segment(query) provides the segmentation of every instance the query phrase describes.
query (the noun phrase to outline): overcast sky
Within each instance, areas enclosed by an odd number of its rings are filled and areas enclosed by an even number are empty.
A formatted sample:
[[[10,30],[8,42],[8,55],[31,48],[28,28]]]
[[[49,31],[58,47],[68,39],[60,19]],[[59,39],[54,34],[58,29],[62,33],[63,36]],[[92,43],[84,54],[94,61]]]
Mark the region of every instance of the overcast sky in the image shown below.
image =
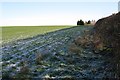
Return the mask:
[[[28,26],[31,25],[76,25],[77,20],[81,19],[85,21],[88,20],[97,20],[103,17],[111,15],[113,13],[117,13],[118,11],[118,3],[116,2],[112,2],[112,1],[110,2],[2,2],[1,5],[1,10],[0,12],[2,15],[0,19],[0,25],[3,26],[10,26],[15,25],[13,26],[28,25]]]

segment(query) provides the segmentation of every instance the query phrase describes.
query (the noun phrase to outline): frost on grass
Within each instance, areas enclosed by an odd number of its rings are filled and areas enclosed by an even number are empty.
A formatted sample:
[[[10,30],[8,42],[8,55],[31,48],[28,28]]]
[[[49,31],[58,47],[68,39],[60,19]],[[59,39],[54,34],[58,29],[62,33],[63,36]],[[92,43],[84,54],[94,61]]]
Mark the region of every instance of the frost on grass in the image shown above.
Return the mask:
[[[21,78],[19,77],[28,78],[36,78],[51,79],[70,78],[68,79],[83,78],[85,77],[94,79],[94,75],[97,78],[102,77],[100,78],[107,77],[112,77],[114,72],[109,70],[109,66],[107,70],[106,67],[106,65],[107,67],[109,63],[108,63],[98,54],[94,54],[93,49],[94,47],[92,41],[92,36],[87,34],[90,33],[89,29],[90,28],[82,26],[84,27],[75,27],[68,29],[66,29],[49,33],[46,34],[41,36],[34,37],[29,39],[23,40],[9,44],[2,48],[4,52],[3,57],[3,75],[4,77]],[[8,69],[8,65],[12,67],[10,67]],[[15,47],[10,47],[13,46]],[[13,67],[15,68],[10,68]],[[107,74],[108,76],[105,75]]]

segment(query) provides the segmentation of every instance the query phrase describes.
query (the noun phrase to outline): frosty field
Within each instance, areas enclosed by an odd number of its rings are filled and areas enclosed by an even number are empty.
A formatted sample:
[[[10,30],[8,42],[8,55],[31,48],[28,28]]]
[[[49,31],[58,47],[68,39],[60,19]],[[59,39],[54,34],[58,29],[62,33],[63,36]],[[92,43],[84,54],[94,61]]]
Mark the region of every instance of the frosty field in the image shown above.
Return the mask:
[[[83,34],[85,29],[86,30],[90,30],[91,28],[92,27],[80,26],[74,26],[76,27],[67,28],[60,30],[55,31],[40,35],[22,40],[15,41],[2,46],[2,60],[0,63],[1,65],[2,63],[2,75],[4,79],[16,78],[19,79],[24,78],[31,79],[33,80],[38,78],[38,79],[42,78],[43,79],[47,78],[54,79],[69,78],[74,79],[87,78],[95,80],[93,79],[95,78],[101,78],[108,77],[112,78],[114,74],[114,71],[110,68],[107,66],[112,66],[106,59],[106,58],[99,54],[94,54],[91,48],[85,48],[79,47],[81,51],[79,54],[75,54],[75,53],[70,51],[69,48],[69,47],[76,37],[84,35]]]

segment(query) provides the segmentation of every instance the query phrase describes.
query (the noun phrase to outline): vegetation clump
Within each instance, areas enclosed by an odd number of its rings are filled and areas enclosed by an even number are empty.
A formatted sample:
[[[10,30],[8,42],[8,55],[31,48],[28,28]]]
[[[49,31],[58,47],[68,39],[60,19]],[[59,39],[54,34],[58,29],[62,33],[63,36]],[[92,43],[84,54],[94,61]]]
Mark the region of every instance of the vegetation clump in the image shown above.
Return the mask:
[[[120,12],[116,14],[114,14],[105,18],[103,18],[97,21],[94,28],[95,32],[94,30],[94,39],[95,39],[99,38],[98,42],[100,42],[97,44],[102,44],[100,43],[104,44],[105,47],[110,48],[112,52],[111,54],[112,54],[116,57],[112,57],[111,62],[114,62],[112,63],[116,64],[116,70],[118,74],[117,74],[120,78]]]
[[[41,62],[43,58],[42,54],[38,53],[36,55],[36,61],[35,59],[36,63],[37,64],[39,65],[43,63]]]
[[[84,25],[84,21],[82,20],[78,20],[77,23],[77,25]]]

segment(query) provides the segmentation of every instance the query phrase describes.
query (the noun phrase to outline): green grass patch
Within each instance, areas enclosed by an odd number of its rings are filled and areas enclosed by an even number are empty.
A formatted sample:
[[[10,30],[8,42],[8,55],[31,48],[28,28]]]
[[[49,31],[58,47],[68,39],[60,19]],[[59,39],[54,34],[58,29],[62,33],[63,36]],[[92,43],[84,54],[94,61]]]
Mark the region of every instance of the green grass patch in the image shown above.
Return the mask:
[[[7,26],[5,27],[1,27],[2,29],[2,42],[3,44],[9,42],[14,41],[20,39],[22,39],[35,36],[40,34],[44,34],[45,33],[54,31],[66,28],[69,28],[73,26]]]

